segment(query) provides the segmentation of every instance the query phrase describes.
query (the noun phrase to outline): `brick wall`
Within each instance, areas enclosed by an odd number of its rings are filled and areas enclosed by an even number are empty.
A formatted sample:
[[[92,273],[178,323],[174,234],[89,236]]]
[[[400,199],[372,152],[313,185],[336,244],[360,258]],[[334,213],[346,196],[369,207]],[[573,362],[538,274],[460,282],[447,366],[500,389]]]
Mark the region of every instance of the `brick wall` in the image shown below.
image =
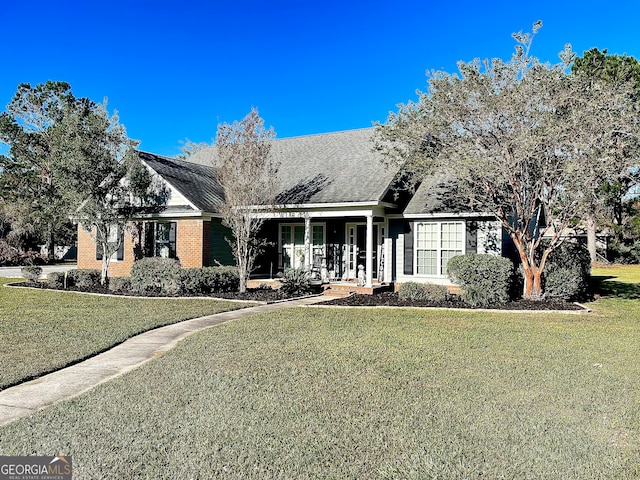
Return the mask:
[[[78,256],[77,261],[78,269],[102,269],[102,260],[96,260],[96,244],[89,232],[84,229],[81,225],[78,225]],[[113,277],[129,275],[130,269],[134,261],[134,242],[130,232],[125,231],[124,236],[124,257],[122,261],[115,260],[111,260],[109,268],[109,275]]]
[[[198,267],[207,266],[209,261],[209,240],[204,236],[209,237],[209,223],[202,220],[177,220],[176,253],[183,267]],[[101,269],[102,264],[101,260],[96,260],[96,245],[90,234],[82,227],[78,225],[78,269]],[[132,238],[131,232],[126,231],[124,237],[124,258],[120,261],[112,260],[109,269],[109,276],[128,276],[135,259],[134,248],[138,242]],[[206,248],[203,247],[203,243],[206,239]]]
[[[177,224],[176,249],[176,254],[179,259],[182,266],[186,268],[195,267],[200,267],[204,266],[203,261],[203,256],[204,224],[207,223],[202,220],[179,220]]]

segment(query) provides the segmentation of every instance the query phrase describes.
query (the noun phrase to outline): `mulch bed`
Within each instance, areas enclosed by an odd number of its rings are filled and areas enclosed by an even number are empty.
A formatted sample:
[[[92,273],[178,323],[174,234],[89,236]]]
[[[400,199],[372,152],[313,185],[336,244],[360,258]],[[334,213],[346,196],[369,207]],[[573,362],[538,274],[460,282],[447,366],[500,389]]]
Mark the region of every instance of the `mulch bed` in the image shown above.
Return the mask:
[[[374,295],[354,294],[348,297],[334,299],[322,302],[322,305],[345,306],[357,307],[366,306],[405,307],[430,307],[507,310],[570,310],[577,311],[584,309],[579,305],[561,300],[544,299],[539,301],[520,300],[480,307],[475,307],[467,304],[456,295],[443,302],[427,301],[411,301],[401,300],[396,292],[383,292]],[[259,289],[248,289],[245,293],[231,292],[217,293],[208,295],[215,298],[221,298],[229,300],[241,300],[272,303],[298,297],[290,297],[277,289],[257,288]],[[98,287],[91,289],[83,289],[75,287],[69,287],[66,291],[72,291],[118,295],[137,295],[130,292],[114,292],[102,287]],[[13,284],[14,286],[33,287],[47,289],[51,287],[42,282],[23,282]],[[183,293],[180,297],[190,297]],[[196,295],[200,298],[204,295]],[[157,295],[165,297],[168,295]]]
[[[230,300],[240,300],[262,302],[275,302],[290,299],[284,293],[278,290],[268,289],[248,289],[245,293],[233,292],[219,292],[208,295],[199,294],[195,295],[183,294],[178,295],[156,294],[150,293],[143,295],[146,297],[197,297],[209,296],[213,298],[220,298]],[[53,288],[43,282],[20,282],[11,284],[12,286],[38,288],[62,291],[71,291],[87,293],[107,294],[111,295],[142,296],[134,292],[118,291],[112,291],[105,287],[99,286],[92,288],[81,288],[74,286],[68,287],[67,289],[59,288]]]
[[[487,306],[479,307],[470,306],[456,296],[446,301],[440,302],[425,301],[423,302],[401,300],[396,292],[384,292],[373,295],[367,295],[357,294],[342,298],[339,298],[322,303],[322,305],[347,306],[383,306],[406,307],[433,307],[483,309],[510,310],[583,310],[583,308],[577,304],[560,300],[545,299],[540,301],[522,300],[513,301],[505,303],[498,303]]]

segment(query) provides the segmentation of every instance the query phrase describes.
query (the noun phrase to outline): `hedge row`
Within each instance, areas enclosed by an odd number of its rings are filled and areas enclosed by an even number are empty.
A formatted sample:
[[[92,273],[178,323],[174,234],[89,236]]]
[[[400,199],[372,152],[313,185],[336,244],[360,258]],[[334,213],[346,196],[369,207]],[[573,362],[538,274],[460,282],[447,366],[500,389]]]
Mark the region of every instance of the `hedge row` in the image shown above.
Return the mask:
[[[53,288],[76,287],[82,289],[92,289],[100,285],[101,275],[101,271],[94,269],[78,269],[74,270],[69,270],[66,274],[66,286],[65,283],[65,272],[52,272],[47,275],[46,283]]]
[[[131,270],[130,282],[132,291],[142,294],[165,295],[174,295],[181,294],[194,295],[237,291],[239,287],[239,277],[237,268],[224,266],[196,268],[181,268],[177,260],[158,258],[144,258],[134,263]]]
[[[130,277],[117,277],[109,278],[108,287],[111,291],[124,294],[129,293],[148,295],[207,295],[214,293],[239,291],[239,276],[235,267],[221,266],[217,267],[187,268],[183,269],[176,260],[160,258],[145,258],[133,263]],[[100,286],[101,270],[81,270],[71,270],[67,273],[66,288],[75,287],[89,290]],[[53,288],[63,288],[65,284],[65,277],[63,272],[53,272],[47,275],[47,283]]]

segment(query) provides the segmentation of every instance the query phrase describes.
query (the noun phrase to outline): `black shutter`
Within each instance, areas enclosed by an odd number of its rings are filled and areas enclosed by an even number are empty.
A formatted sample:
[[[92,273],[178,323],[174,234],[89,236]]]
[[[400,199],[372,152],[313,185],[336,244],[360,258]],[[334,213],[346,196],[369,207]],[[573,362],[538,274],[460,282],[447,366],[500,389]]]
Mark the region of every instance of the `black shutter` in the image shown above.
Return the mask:
[[[477,242],[478,222],[474,221],[466,221],[466,240],[465,253],[469,254],[470,253],[477,253]]]
[[[120,232],[120,244],[117,253],[117,260],[121,261],[122,260],[124,259],[124,231]]]
[[[169,252],[170,250],[169,257],[172,258],[176,258],[177,256],[176,246],[177,232],[177,222],[170,222],[169,239]]]
[[[100,244],[96,237],[95,243],[96,241],[96,260],[100,260],[101,261],[103,257]]]
[[[404,269],[403,271],[405,275],[414,275],[413,258],[413,251],[414,241],[413,234],[414,222],[407,222],[404,235],[404,246],[403,265]]]
[[[154,251],[155,229],[154,230],[155,222],[145,222],[144,227],[144,249],[143,253],[144,257],[154,257]]]

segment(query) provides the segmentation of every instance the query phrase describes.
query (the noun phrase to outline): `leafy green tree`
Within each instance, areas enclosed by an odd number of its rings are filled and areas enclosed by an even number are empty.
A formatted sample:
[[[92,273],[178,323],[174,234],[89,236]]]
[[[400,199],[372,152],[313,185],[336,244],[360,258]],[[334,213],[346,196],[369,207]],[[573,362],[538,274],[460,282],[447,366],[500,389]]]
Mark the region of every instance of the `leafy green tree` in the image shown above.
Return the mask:
[[[49,240],[49,248],[53,249],[55,234],[60,232],[72,216],[92,234],[102,253],[102,284],[106,283],[111,256],[117,251],[123,240],[123,235],[132,216],[149,208],[152,204],[161,206],[168,196],[164,186],[155,181],[141,163],[135,150],[137,143],[129,139],[116,114],[109,116],[106,103],[98,104],[87,98],[75,98],[66,82],[49,82],[32,87],[28,84],[21,84],[11,103],[0,117],[0,139],[9,146],[9,153],[0,157],[0,190],[4,203],[12,207],[4,210],[13,216],[13,224],[26,232],[45,231]]]
[[[597,260],[596,244],[597,216],[608,216],[614,233],[625,231],[623,224],[623,208],[625,197],[638,182],[639,174],[636,164],[639,150],[627,147],[611,153],[616,154],[615,158],[604,160],[600,158],[593,158],[589,166],[593,176],[593,181],[590,186],[590,195],[589,204],[584,218],[587,231],[587,243],[592,262]],[[583,57],[576,58],[572,66],[572,74],[581,78],[585,91],[593,92],[596,96],[603,85],[631,84],[634,88],[630,95],[635,102],[640,101],[640,64],[635,58],[624,55],[608,55],[606,50],[593,49],[584,52]]]
[[[125,127],[120,124],[117,113],[110,117],[105,104],[97,104],[87,99],[81,99],[66,123],[66,145],[69,151],[68,160],[65,166],[75,176],[69,183],[80,205],[75,212],[77,220],[94,237],[102,258],[101,284],[106,285],[111,258],[121,246],[126,232],[132,233],[130,221],[136,215],[163,207],[168,197],[168,191],[163,183],[153,177],[140,161],[136,151],[137,143],[127,137]]]
[[[545,64],[529,54],[533,37],[542,24],[537,21],[531,34],[515,33],[516,51],[510,60],[495,59],[482,61],[458,62],[458,74],[436,71],[428,73],[428,91],[419,93],[418,101],[402,105],[397,113],[391,113],[385,125],[377,125],[376,146],[384,155],[387,163],[397,168],[415,184],[434,172],[445,172],[455,185],[451,190],[471,208],[494,214],[514,242],[522,267],[525,298],[542,298],[542,274],[549,254],[565,240],[567,231],[584,212],[587,203],[584,192],[585,183],[591,186],[592,178],[587,164],[596,156],[608,160],[615,150],[634,147],[638,140],[637,109],[630,96],[633,87],[625,83],[599,85],[599,92],[585,91],[582,80],[566,73],[575,56],[568,44],[560,55],[562,62],[556,65]],[[545,234],[549,241],[541,242]]]
[[[74,107],[75,100],[68,83],[50,81],[33,87],[27,83],[20,84],[14,97],[0,117],[0,141],[9,147],[8,153],[0,156],[0,197],[7,216],[13,220],[15,236],[36,235],[48,244],[49,254],[53,255],[56,235],[69,229],[70,200],[67,194],[66,178],[60,171],[60,166],[64,164],[65,146],[61,134],[65,118]]]

